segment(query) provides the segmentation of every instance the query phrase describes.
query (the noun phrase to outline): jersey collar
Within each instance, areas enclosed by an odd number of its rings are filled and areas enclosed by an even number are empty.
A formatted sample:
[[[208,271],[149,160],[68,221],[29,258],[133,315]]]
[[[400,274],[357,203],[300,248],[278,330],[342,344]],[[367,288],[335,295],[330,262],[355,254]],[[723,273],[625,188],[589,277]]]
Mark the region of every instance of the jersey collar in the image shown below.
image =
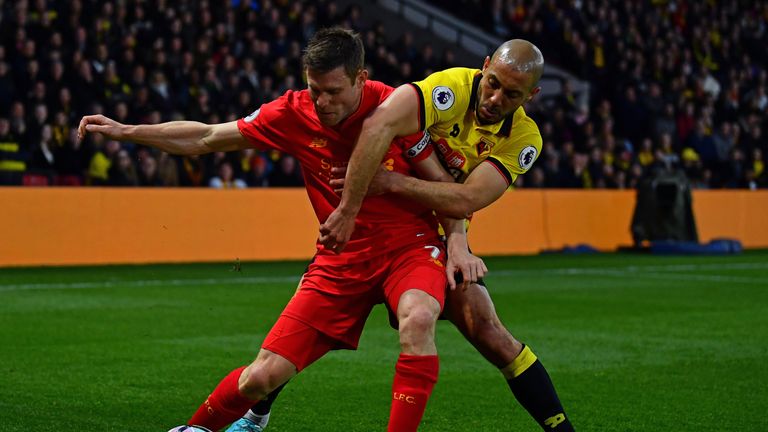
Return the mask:
[[[514,115],[516,114],[517,110],[504,118],[503,121],[487,125],[481,125],[479,122],[475,121],[475,129],[501,136],[508,137],[511,131]],[[475,76],[473,80],[469,106],[471,107],[473,117],[475,116],[478,92],[480,81],[482,78],[482,72],[478,72]]]

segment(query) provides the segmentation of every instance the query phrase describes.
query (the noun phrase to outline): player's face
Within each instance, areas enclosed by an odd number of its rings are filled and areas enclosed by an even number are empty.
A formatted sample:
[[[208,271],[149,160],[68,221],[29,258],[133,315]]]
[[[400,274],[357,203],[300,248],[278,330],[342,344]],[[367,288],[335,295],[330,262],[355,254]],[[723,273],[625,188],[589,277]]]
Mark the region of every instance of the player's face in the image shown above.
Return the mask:
[[[306,70],[309,93],[313,101],[317,116],[322,123],[327,126],[335,126],[351,115],[359,106],[364,83],[367,78],[367,71],[362,69],[352,81],[342,66],[329,72],[323,73],[316,73],[309,69]]]
[[[532,82],[533,78],[531,74],[518,71],[508,65],[501,62],[492,61],[487,57],[483,66],[483,75],[479,85],[478,94],[478,103],[476,109],[476,116],[481,124],[493,124],[499,122],[519,108],[522,104],[531,100],[533,96],[540,91],[540,87],[533,87]]]

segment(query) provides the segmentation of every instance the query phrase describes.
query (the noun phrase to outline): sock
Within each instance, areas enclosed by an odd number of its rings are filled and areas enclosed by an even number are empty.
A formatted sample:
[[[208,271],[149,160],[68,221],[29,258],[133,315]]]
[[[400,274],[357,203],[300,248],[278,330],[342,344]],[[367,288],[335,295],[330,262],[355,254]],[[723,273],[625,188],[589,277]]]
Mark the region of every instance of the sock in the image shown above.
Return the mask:
[[[511,390],[518,401],[529,413],[542,428],[547,431],[564,432],[575,431],[566,415],[549,376],[545,368],[535,355],[528,347],[524,346],[522,351],[511,364],[502,369]]]
[[[247,412],[248,408],[254,404],[254,401],[241,395],[238,388],[238,382],[241,374],[245,367],[241,367],[233,371],[224,378],[199,408],[187,424],[202,426],[213,431],[217,431],[236,420],[240,418]]]
[[[265,399],[261,400],[256,404],[252,406],[250,410],[246,413],[244,417],[252,421],[263,429],[267,426],[269,419],[272,404],[287,383],[287,382],[271,392]]]
[[[438,355],[419,356],[404,354],[400,354],[397,364],[393,385],[393,398],[387,432],[407,432],[416,431],[425,410],[427,402],[438,377],[439,365]]]
[[[288,383],[286,382],[271,392],[265,399],[261,400],[251,408],[251,412],[257,415],[263,415],[267,414],[271,411],[271,407],[273,403],[279,394],[285,386]]]

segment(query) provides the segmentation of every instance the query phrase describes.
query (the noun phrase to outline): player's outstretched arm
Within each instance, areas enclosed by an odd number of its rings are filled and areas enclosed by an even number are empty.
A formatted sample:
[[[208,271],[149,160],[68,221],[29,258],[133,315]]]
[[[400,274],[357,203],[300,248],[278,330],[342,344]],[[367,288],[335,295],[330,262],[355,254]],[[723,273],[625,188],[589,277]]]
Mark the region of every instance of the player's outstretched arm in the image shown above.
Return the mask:
[[[128,125],[122,124],[102,115],[89,115],[82,118],[78,128],[78,139],[83,139],[87,133],[100,133],[111,139],[122,141],[129,141],[153,147],[172,154],[193,155],[221,151],[231,151],[245,148],[250,145],[240,133],[236,121],[212,125],[191,121],[176,121],[152,125]]]
[[[419,104],[416,93],[408,84],[396,89],[372,114],[364,123],[348,165],[345,182],[340,204],[320,227],[320,243],[338,253],[344,248],[354,229],[354,221],[361,206],[369,185],[391,142],[397,136],[404,136],[419,132],[418,117]]]

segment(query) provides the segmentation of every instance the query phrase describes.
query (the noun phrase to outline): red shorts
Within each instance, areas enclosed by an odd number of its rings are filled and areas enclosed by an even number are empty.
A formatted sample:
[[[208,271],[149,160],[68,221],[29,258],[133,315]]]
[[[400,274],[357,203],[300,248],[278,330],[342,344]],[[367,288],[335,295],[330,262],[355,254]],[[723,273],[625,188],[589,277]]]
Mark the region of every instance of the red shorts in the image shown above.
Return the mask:
[[[396,311],[400,297],[407,290],[416,289],[426,292],[438,301],[442,310],[445,298],[446,280],[444,264],[445,254],[442,244],[422,245],[408,247],[358,264],[335,264],[333,256],[317,256],[304,275],[299,288],[264,341],[262,348],[280,354],[301,370],[332,349],[356,349],[365,323],[375,304],[386,303],[389,308]]]

